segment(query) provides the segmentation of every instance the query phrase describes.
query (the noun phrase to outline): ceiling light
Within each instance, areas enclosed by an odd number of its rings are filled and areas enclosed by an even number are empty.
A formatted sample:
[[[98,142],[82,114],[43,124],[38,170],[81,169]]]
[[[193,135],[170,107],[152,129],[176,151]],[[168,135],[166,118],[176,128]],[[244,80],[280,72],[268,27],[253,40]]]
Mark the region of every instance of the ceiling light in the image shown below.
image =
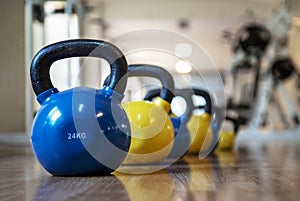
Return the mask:
[[[188,63],[182,60],[181,60],[177,62],[176,62],[175,66],[175,70],[179,73],[186,74],[186,73],[190,73],[192,69],[192,66]]]

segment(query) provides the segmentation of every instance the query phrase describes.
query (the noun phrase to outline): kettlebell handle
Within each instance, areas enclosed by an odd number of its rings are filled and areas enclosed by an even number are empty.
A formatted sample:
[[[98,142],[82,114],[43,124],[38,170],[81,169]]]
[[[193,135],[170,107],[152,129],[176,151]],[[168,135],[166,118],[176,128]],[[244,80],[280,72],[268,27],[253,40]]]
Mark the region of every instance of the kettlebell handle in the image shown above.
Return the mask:
[[[180,91],[184,91],[188,92],[189,91],[191,97],[194,94],[200,96],[201,96],[205,99],[206,103],[206,105],[204,107],[205,112],[210,113],[211,115],[212,109],[212,101],[210,96],[209,93],[204,90],[200,89],[193,88],[191,89],[188,88],[184,89],[176,89],[176,94]],[[144,98],[144,100],[148,100],[150,101],[154,98],[158,96],[159,92],[159,89],[154,89],[150,91],[149,91]],[[202,106],[201,107],[202,109]]]
[[[239,129],[240,125],[239,121],[237,119],[227,116],[226,115],[225,119],[232,122],[234,126],[234,132],[237,133]]]
[[[127,79],[124,79],[127,74],[127,62],[123,54],[120,49],[111,43],[104,41],[99,40],[79,39],[69,40],[63,41],[49,45],[41,49],[35,56],[32,61],[30,71],[32,86],[34,91],[37,96],[42,93],[50,89],[54,88],[51,81],[49,71],[52,64],[56,61],[63,59],[75,57],[92,57],[101,58],[105,60],[109,63],[111,69],[111,73],[112,77],[107,85],[112,89],[121,94],[123,94],[127,83]],[[122,84],[116,84],[122,79]]]
[[[153,89],[149,91],[148,91],[144,98],[144,100],[153,101],[151,100],[159,96],[161,89]]]
[[[191,93],[193,93],[191,89],[189,93],[185,88],[185,90],[177,89],[175,89],[175,92],[176,96],[180,96],[184,98],[186,102],[187,106],[187,107],[184,113],[181,117],[183,121],[188,121],[191,115],[192,115],[193,109],[192,104],[193,106],[193,102],[191,98]],[[160,89],[155,89],[148,91],[144,98],[144,100],[146,100],[150,101],[154,98],[159,96],[160,92]]]
[[[174,91],[175,91],[173,78],[172,77],[169,72],[162,68],[158,66],[145,64],[136,64],[132,65],[128,65],[128,77],[141,77],[143,76],[157,78],[162,84],[162,88],[160,91],[160,98],[161,98],[169,103],[171,103],[172,100],[174,96]],[[104,80],[104,85],[108,85],[107,84],[110,79],[110,76],[109,76]]]
[[[192,87],[192,92],[193,90],[194,94],[200,96],[204,98],[206,102],[206,104],[204,108],[205,112],[211,114],[212,110],[212,100],[210,94],[206,91],[201,89],[193,88]],[[189,90],[191,89],[186,89]]]
[[[183,97],[186,102],[187,107],[184,113],[181,117],[182,121],[185,122],[189,121],[190,118],[193,113],[193,108],[194,110],[192,98],[190,94],[192,93],[191,91],[193,90],[186,90],[176,89],[176,95],[179,96]]]

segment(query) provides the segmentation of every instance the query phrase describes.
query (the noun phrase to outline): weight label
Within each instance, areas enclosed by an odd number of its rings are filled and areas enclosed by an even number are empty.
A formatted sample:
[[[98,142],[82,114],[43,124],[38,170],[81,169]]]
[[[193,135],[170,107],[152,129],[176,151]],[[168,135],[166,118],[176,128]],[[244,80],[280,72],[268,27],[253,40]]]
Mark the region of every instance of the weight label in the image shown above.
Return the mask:
[[[83,139],[87,138],[86,137],[86,133],[83,133],[79,132],[77,133],[68,133],[68,138],[66,139],[70,140]]]

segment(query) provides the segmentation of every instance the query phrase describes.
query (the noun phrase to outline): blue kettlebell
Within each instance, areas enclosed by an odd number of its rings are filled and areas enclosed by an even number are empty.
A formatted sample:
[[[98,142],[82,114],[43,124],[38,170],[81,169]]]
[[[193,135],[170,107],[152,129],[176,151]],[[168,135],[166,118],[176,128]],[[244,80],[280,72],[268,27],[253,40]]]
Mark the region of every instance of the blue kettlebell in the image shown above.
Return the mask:
[[[47,171],[53,175],[67,176],[84,175],[102,175],[109,174],[119,167],[127,155],[131,142],[129,121],[120,103],[123,98],[127,82],[127,72],[128,68],[126,59],[120,50],[115,46],[109,42],[94,40],[79,39],[63,41],[49,45],[41,49],[33,58],[30,71],[32,86],[34,91],[41,106],[35,117],[32,128],[32,135],[31,137],[33,150],[39,162]],[[72,57],[92,57],[103,58],[110,64],[111,72],[111,78],[109,83],[102,89],[96,89],[84,87],[78,87],[60,92],[52,85],[49,72],[51,66],[55,61]],[[115,87],[122,77],[122,84]]]
[[[193,110],[193,104],[192,95],[193,91],[186,89],[184,90],[178,89],[175,90],[175,95],[178,96],[183,97],[186,102],[187,107],[185,111],[182,115],[178,117],[171,113],[170,116],[174,129],[174,136],[175,134],[174,144],[172,149],[168,157],[169,158],[175,159],[179,159],[181,157],[186,153],[189,148],[191,141],[189,133],[187,126],[187,122],[188,122],[192,114]],[[156,97],[158,97],[160,92],[160,89],[154,89],[149,91],[148,91],[145,97],[144,96],[144,100],[148,100],[150,101]]]

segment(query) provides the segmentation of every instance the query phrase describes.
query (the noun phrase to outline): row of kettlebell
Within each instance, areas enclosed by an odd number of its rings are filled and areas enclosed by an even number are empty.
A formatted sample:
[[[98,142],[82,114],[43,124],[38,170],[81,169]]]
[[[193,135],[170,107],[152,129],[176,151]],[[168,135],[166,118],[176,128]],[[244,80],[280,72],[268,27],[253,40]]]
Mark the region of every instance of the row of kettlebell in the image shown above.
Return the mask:
[[[230,123],[233,127],[229,129],[223,129],[217,136],[217,140],[218,142],[215,147],[213,143],[213,132],[210,126],[212,119],[213,100],[208,92],[202,89],[190,88],[192,89],[176,89],[175,92],[176,96],[179,96],[183,98],[187,104],[186,112],[181,116],[177,118],[172,112],[170,115],[175,131],[175,137],[179,133],[177,139],[181,141],[181,143],[189,141],[187,153],[192,154],[197,154],[202,151],[206,151],[207,150],[211,152],[218,151],[230,151],[233,149],[236,136],[238,132],[240,124],[239,124],[238,120],[232,117],[226,116],[225,121]],[[158,96],[160,92],[160,89],[154,89],[149,91],[144,98],[144,100],[151,100]],[[192,99],[193,95],[203,97],[205,100],[205,105],[199,106],[195,106]],[[194,115],[193,111],[198,109],[202,109],[205,111],[199,115]],[[178,132],[180,127],[183,132]],[[213,146],[211,149],[209,149],[209,146]],[[179,145],[179,142],[174,144]],[[190,135],[185,135],[187,133]]]
[[[45,47],[36,54],[32,61],[30,72],[33,89],[41,106],[34,120],[31,139],[34,152],[41,165],[50,173],[54,175],[75,175],[108,174],[114,171],[123,163],[156,163],[168,161],[174,162],[188,151],[194,152],[200,150],[201,144],[198,134],[191,137],[188,133],[197,133],[199,129],[205,136],[210,124],[209,110],[205,114],[201,116],[201,120],[191,118],[190,125],[194,124],[199,126],[191,126],[187,123],[190,118],[192,110],[188,108],[186,114],[179,118],[171,118],[168,114],[170,110],[170,104],[176,93],[191,94],[191,90],[181,90],[175,91],[172,76],[165,70],[156,66],[144,65],[132,65],[128,67],[126,59],[120,50],[109,42],[94,40],[79,39],[59,42]],[[105,85],[102,89],[95,89],[84,87],[78,87],[60,92],[52,85],[49,71],[52,64],[56,61],[73,57],[95,57],[104,59],[109,63],[111,71],[110,77],[106,80]],[[128,76],[148,76],[158,78],[162,83],[163,87],[158,97],[153,102],[147,101],[139,101],[120,104],[126,87]],[[207,104],[211,101],[207,99]],[[196,142],[200,142],[200,146]]]

